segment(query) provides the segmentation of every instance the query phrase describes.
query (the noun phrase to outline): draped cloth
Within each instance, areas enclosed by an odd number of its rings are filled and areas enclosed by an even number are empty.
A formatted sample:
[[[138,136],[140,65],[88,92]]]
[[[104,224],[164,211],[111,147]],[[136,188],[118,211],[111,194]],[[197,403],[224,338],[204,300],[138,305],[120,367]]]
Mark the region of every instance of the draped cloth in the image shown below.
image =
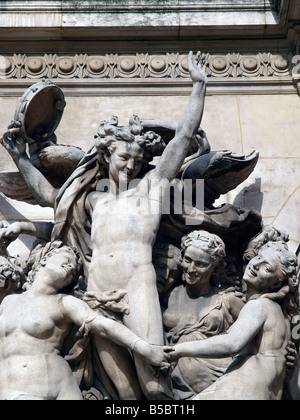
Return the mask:
[[[88,389],[92,387],[96,383],[99,392],[103,399],[118,399],[118,396],[112,384],[103,367],[93,343],[90,333],[89,324],[99,315],[113,320],[122,324],[122,315],[130,313],[129,306],[128,295],[126,291],[120,290],[112,290],[102,293],[90,291],[85,293],[82,298],[95,312],[93,316],[87,318],[80,328],[74,326],[65,345],[65,358],[71,366],[72,370],[78,384],[81,388]]]
[[[91,212],[87,207],[87,197],[90,192],[95,191],[98,180],[100,176],[100,170],[96,148],[94,146],[84,157],[79,163],[76,169],[61,188],[56,199],[54,210],[55,212],[55,223],[52,234],[52,240],[58,239],[70,246],[76,247],[80,253],[84,265],[86,278],[88,274],[88,269],[91,259],[92,254],[91,243],[91,231],[92,217]]]
[[[194,230],[205,230],[221,237],[225,243],[226,249],[231,248],[237,250],[241,249],[246,244],[262,229],[262,218],[260,213],[254,209],[241,209],[231,204],[224,204],[218,208],[202,211],[193,207],[187,208],[186,213],[180,214],[176,214],[172,213],[168,215],[163,215],[160,227],[160,232],[171,242],[180,247],[182,237]]]
[[[170,346],[181,343],[201,340],[224,333],[235,322],[230,309],[233,294],[237,300],[241,298],[234,293],[231,288],[220,292],[216,291],[212,299],[212,303],[206,312],[200,314],[199,318],[196,322],[182,326],[179,329],[176,327],[170,330],[167,335],[168,343]],[[233,358],[214,359],[190,357],[178,359],[178,363],[172,373],[172,379],[175,395],[180,399],[185,399],[199,393],[212,384],[225,373]]]

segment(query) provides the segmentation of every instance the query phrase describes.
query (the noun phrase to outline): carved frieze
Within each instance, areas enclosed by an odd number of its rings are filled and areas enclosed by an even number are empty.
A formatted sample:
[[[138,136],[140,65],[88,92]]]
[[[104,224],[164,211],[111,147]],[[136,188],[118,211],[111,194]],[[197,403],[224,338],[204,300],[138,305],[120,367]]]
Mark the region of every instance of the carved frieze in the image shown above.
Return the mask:
[[[140,79],[147,78],[189,78],[188,70],[187,55],[178,53],[155,54],[141,53],[124,55],[123,54],[108,54],[91,55],[85,54],[65,55],[47,54],[39,56],[32,56],[24,54],[16,54],[4,57],[0,63],[0,73],[3,79],[22,79],[27,78],[31,79],[48,78],[54,79],[85,78],[136,78]],[[207,75],[212,78],[227,77],[278,77],[289,76],[292,64],[292,54],[280,55],[269,53],[264,53],[244,55],[237,53],[229,53],[221,55],[215,55],[207,54]]]
[[[42,55],[26,54],[15,54],[0,56],[0,88],[3,95],[20,95],[19,89],[29,86],[33,81],[48,79],[53,80],[65,89],[71,94],[81,94],[90,95],[115,93],[116,88],[124,93],[137,95],[144,94],[154,95],[159,94],[166,90],[166,94],[186,94],[190,86],[188,70],[188,53],[171,52],[169,53],[116,53],[46,54]],[[253,54],[231,52],[226,54],[207,54],[206,59],[207,63],[206,74],[209,79],[208,92],[221,94],[256,93],[296,93],[297,89],[293,79],[294,70],[297,57],[290,52],[277,53],[267,52],[261,52]]]

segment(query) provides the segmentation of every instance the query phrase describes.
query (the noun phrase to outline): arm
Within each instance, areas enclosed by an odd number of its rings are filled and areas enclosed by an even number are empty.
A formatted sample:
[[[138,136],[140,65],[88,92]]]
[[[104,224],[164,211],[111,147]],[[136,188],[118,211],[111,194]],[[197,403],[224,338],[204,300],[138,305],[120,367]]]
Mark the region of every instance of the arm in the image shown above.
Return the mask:
[[[9,128],[9,130],[1,137],[0,142],[10,154],[15,163],[28,186],[41,206],[46,207],[54,207],[54,203],[58,192],[58,190],[52,187],[52,186],[37,168],[32,165],[26,152],[26,146],[23,138],[19,134],[18,136],[17,128]]]
[[[20,234],[24,234],[36,237],[43,240],[50,241],[53,225],[51,222],[41,222],[23,221],[15,222],[10,225],[6,227],[0,224],[0,239],[7,239],[11,242],[17,239]]]
[[[203,64],[204,57],[198,53],[194,61],[192,52],[189,53],[189,65],[190,75],[193,82],[193,89],[187,107],[181,120],[177,126],[174,138],[169,142],[160,159],[154,171],[155,175],[159,179],[168,179],[169,181],[175,178],[181,167],[187,155],[190,144],[198,129],[199,129],[202,118],[204,107],[207,79],[205,73],[205,64]]]
[[[151,345],[141,339],[129,329],[122,324],[118,323],[99,314],[93,310],[84,302],[72,296],[66,296],[62,299],[64,314],[69,320],[79,326],[87,323],[89,331],[94,334],[108,339],[121,346],[126,347],[145,359],[145,361],[151,365],[163,368],[168,368],[169,366],[168,360],[170,356],[166,353],[164,353],[164,347],[160,346]]]
[[[182,343],[174,346],[175,350],[171,352],[171,359],[175,360],[181,357],[221,358],[233,356],[237,354],[245,348],[256,336],[263,326],[265,321],[265,316],[261,304],[258,300],[254,300],[247,303],[241,311],[237,320],[228,331],[227,333],[206,339],[197,341]]]

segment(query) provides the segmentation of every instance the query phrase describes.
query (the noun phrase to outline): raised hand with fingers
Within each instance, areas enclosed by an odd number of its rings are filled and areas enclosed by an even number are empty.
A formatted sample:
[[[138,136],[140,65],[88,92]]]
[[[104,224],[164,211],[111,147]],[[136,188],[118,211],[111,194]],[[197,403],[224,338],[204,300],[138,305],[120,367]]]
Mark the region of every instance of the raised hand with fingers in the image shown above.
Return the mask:
[[[191,78],[194,83],[201,82],[205,84],[209,83],[208,82],[206,74],[207,61],[206,60],[206,54],[200,52],[199,50],[196,55],[194,59],[193,54],[193,52],[191,51],[188,58],[190,75]]]

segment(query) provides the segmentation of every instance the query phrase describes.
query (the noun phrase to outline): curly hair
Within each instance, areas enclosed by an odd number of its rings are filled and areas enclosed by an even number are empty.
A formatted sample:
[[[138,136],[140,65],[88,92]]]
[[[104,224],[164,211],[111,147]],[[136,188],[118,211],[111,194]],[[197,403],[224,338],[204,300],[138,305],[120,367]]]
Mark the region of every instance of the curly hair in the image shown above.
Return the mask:
[[[279,290],[271,293],[265,293],[262,297],[281,302],[282,309],[285,316],[289,319],[293,316],[299,313],[299,306],[297,303],[299,296],[298,287],[299,289],[299,281],[297,277],[297,269],[298,263],[296,255],[290,252],[286,243],[284,242],[274,242],[270,241],[261,248],[258,255],[262,253],[265,249],[270,249],[279,259],[283,276]]]
[[[109,122],[105,121],[101,123],[95,136],[95,146],[99,156],[100,163],[107,167],[107,163],[104,158],[104,157],[107,152],[110,156],[115,151],[118,141],[124,141],[129,143],[136,142],[140,147],[144,149],[144,164],[147,164],[152,161],[155,156],[160,156],[166,146],[161,137],[157,134],[151,131],[145,132],[140,120],[138,116],[133,116],[130,118],[128,126],[118,126],[118,119],[115,115]]]
[[[225,245],[222,239],[218,236],[210,233],[206,231],[194,231],[187,235],[183,237],[181,243],[182,253],[184,254],[185,250],[190,246],[193,246],[197,248],[201,248],[215,258],[217,262],[221,262],[225,256]]]
[[[76,262],[76,270],[72,282],[64,289],[64,293],[65,292],[72,290],[78,283],[80,277],[83,273],[83,266],[81,258],[79,253],[75,247],[67,246],[60,241],[53,241],[48,243],[45,245],[38,245],[30,254],[27,262],[29,271],[28,275],[28,279],[25,288],[26,290],[33,283],[36,275],[42,265],[42,260],[50,256],[54,252],[61,250],[67,250],[74,258]]]
[[[281,230],[274,225],[267,225],[263,227],[262,231],[257,234],[249,243],[247,248],[243,256],[244,263],[247,263],[258,254],[259,250],[266,244],[271,241],[274,242],[289,242],[289,235],[285,232]]]

